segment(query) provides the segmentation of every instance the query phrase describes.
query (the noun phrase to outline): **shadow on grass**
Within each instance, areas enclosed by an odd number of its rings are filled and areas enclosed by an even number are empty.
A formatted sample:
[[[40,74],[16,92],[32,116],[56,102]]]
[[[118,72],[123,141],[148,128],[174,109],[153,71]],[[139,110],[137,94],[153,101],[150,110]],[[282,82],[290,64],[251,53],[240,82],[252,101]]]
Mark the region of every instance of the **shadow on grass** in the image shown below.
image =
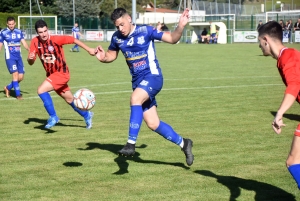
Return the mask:
[[[27,124],[31,124],[29,123],[33,122],[37,123],[42,124],[33,128],[42,130],[47,131],[46,134],[53,133],[57,132],[52,130],[53,129],[48,129],[44,128],[47,122],[48,121],[44,119],[34,118],[29,118],[22,123]],[[58,126],[62,126],[75,127],[79,127],[86,128],[86,126],[72,125],[67,125],[60,122],[58,122],[55,126],[55,127]],[[69,119],[60,119],[63,120],[71,120]],[[82,119],[81,121],[83,122]]]
[[[284,114],[283,117],[288,119],[296,121],[300,121],[300,115],[294,114]],[[275,117],[275,116],[277,112],[273,111],[269,112]]]
[[[125,174],[129,172],[128,169],[129,163],[126,161],[128,160],[140,163],[148,163],[155,164],[170,165],[180,167],[186,169],[191,169],[182,163],[171,163],[159,161],[151,160],[143,160],[138,152],[137,151],[133,157],[130,157],[118,156],[113,160],[118,164],[119,170],[112,174],[120,175]],[[87,147],[85,148],[78,148],[78,150],[85,150],[83,151],[97,149],[109,151],[116,154],[118,153],[118,151],[122,149],[124,145],[112,144],[103,144],[92,142],[86,143]],[[144,148],[148,146],[144,144],[140,146],[136,146],[137,149]]]
[[[278,187],[265,183],[253,180],[244,179],[232,176],[226,176],[218,175],[208,170],[196,170],[195,173],[205,176],[211,177],[217,179],[217,182],[227,187],[230,191],[230,196],[229,201],[235,201],[239,197],[241,193],[241,189],[245,189],[246,190],[255,192],[255,195],[254,200],[257,201],[268,201],[266,200],[274,201],[296,201],[295,196]]]
[[[78,162],[67,162],[63,163],[64,166],[69,167],[78,167],[84,165],[82,163]]]

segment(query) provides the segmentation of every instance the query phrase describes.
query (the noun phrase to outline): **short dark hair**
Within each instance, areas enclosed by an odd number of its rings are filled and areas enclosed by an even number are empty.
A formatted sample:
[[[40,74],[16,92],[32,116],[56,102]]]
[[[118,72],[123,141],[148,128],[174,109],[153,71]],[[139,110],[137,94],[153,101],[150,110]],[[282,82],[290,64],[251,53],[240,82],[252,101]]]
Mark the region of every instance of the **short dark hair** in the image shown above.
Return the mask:
[[[7,22],[11,21],[15,21],[15,18],[11,16],[10,16],[8,17],[7,18]]]
[[[111,16],[111,20],[115,23],[115,21],[126,14],[128,14],[127,11],[123,8],[117,8],[112,12]]]
[[[272,38],[282,41],[283,37],[283,33],[281,25],[277,22],[275,21],[272,21],[268,22],[263,25],[258,29],[258,33],[260,37],[265,36],[263,35],[268,35]]]
[[[39,19],[41,20],[36,21],[35,25],[35,29],[37,33],[38,31],[37,30],[38,28],[42,28],[46,26],[47,28],[47,23],[43,20]]]

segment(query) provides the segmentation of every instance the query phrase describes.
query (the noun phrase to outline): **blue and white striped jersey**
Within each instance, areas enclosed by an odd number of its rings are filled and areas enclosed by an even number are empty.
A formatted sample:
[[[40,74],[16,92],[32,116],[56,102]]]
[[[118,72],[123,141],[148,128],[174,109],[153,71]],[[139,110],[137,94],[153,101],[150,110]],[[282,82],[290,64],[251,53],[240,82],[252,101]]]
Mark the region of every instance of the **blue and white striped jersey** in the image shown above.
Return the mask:
[[[79,39],[80,37],[80,33],[79,35],[80,29],[79,27],[73,27],[72,29],[72,33],[74,38]]]
[[[159,31],[155,28],[151,26],[140,26],[136,25],[132,33],[125,37],[118,31],[115,32],[112,37],[111,43],[108,49],[113,51],[117,51],[121,50],[125,58],[131,74],[133,83],[139,83],[145,76],[150,75],[162,76],[158,61],[156,57],[156,53],[154,44],[154,40],[161,40],[163,33]]]
[[[21,40],[25,38],[24,37],[23,32],[19,29],[15,29],[11,31],[9,28],[4,28],[6,29],[1,30],[0,35],[0,42],[4,44],[6,52],[5,50],[5,53],[6,59],[15,58],[20,58],[21,56]]]

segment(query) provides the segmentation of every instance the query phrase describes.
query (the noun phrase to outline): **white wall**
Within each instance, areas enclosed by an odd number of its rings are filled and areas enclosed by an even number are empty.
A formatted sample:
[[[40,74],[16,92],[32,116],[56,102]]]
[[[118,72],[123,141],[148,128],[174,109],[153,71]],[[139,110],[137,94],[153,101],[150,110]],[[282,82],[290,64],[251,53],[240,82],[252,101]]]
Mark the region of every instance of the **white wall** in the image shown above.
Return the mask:
[[[135,20],[137,24],[156,24],[158,21],[166,23],[166,24],[171,23],[177,23],[181,14],[175,13],[161,13],[155,12],[157,13],[151,12],[146,12],[144,13],[139,13],[139,18]],[[190,15],[192,19],[192,16],[203,16],[205,15],[205,11],[196,11],[190,10]]]

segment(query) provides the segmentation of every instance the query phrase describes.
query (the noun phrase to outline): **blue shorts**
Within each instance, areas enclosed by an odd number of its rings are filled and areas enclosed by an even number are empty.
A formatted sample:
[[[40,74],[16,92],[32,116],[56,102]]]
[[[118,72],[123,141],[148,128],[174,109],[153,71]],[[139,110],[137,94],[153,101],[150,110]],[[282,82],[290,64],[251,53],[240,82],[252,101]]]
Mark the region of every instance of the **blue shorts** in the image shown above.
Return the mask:
[[[25,72],[24,65],[21,57],[17,59],[17,58],[6,59],[6,62],[7,68],[10,73],[11,74],[15,72],[18,72],[20,74],[24,74]]]
[[[145,102],[142,104],[143,111],[147,111],[149,109],[153,106],[157,106],[157,103],[155,97],[161,90],[163,85],[163,77],[161,76],[146,76],[138,85],[136,88],[141,88],[145,90],[148,94],[149,95],[149,99]],[[135,89],[134,87],[133,90]]]

